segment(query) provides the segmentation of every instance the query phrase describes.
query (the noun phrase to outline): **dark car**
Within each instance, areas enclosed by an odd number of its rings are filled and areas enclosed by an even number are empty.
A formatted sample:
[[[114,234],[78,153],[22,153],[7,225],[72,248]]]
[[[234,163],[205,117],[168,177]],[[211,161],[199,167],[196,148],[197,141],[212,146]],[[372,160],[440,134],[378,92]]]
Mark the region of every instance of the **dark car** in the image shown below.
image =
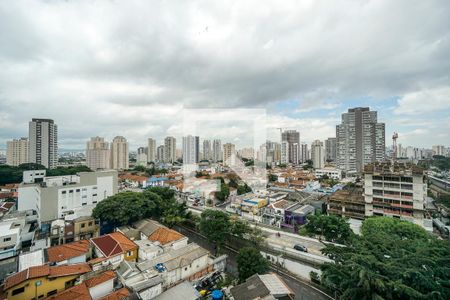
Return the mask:
[[[299,244],[295,244],[293,248],[298,251],[304,252],[308,252],[308,249],[304,246]]]

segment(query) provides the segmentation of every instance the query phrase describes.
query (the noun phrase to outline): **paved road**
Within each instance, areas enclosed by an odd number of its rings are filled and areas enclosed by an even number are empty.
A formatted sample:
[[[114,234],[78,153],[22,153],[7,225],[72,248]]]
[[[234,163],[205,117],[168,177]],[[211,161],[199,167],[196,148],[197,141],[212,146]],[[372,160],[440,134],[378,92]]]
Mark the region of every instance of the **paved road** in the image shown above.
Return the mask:
[[[289,274],[281,270],[278,270],[273,268],[272,271],[277,272],[285,281],[288,286],[293,290],[296,296],[295,299],[304,300],[328,300],[333,299],[319,290],[306,282],[301,281]],[[188,231],[184,228],[176,227],[175,229],[179,231],[183,234],[187,236],[189,240],[198,244],[202,247],[208,250],[212,253],[215,251],[213,245],[210,243],[200,235],[192,231]],[[236,251],[229,248],[225,248],[221,251],[228,255],[227,264],[227,271],[235,275],[237,275]]]

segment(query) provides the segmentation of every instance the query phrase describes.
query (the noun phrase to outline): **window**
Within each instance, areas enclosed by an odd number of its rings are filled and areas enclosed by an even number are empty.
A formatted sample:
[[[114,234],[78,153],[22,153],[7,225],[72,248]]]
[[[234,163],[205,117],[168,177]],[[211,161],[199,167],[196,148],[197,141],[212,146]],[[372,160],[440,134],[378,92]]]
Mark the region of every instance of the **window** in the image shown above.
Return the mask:
[[[69,190],[69,193],[73,193],[73,190]]]
[[[127,254],[128,257],[132,256],[132,251],[128,251]]]
[[[97,196],[97,194],[93,194],[92,196]]]
[[[22,293],[25,291],[25,287],[21,287],[21,288],[16,289],[12,291],[12,296]]]
[[[8,238],[3,238],[3,242],[11,241],[11,237],[6,237]]]
[[[80,189],[76,189],[76,192],[80,192]]]
[[[47,297],[48,297],[57,293],[57,289],[50,291],[47,293]]]
[[[96,204],[97,202],[98,201],[93,201],[93,204]]]
[[[187,267],[185,267],[184,270],[187,271]]]
[[[93,224],[93,222],[91,220],[88,224],[88,226],[92,226]]]
[[[85,223],[81,223],[81,228],[85,228]]]
[[[66,191],[62,191],[62,194],[66,194]]]
[[[87,205],[87,203],[82,203],[82,207],[83,206]]]

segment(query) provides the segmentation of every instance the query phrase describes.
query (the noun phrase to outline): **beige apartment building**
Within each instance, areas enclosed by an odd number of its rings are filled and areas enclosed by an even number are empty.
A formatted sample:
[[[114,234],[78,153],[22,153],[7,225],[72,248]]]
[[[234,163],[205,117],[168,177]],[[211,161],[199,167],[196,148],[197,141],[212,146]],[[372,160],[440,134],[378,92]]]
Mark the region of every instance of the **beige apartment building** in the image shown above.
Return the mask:
[[[105,170],[110,168],[110,156],[109,143],[102,138],[97,136],[98,137],[93,137],[87,142],[86,151],[86,164],[90,169],[94,171],[99,170]]]
[[[121,136],[116,136],[113,140],[111,144],[111,168],[117,170],[124,170],[129,169],[129,146],[127,141],[125,137]]]
[[[9,165],[14,166],[18,166],[21,164],[30,162],[29,161],[29,143],[27,138],[19,138],[21,139],[16,139],[7,142],[7,158],[6,163]]]

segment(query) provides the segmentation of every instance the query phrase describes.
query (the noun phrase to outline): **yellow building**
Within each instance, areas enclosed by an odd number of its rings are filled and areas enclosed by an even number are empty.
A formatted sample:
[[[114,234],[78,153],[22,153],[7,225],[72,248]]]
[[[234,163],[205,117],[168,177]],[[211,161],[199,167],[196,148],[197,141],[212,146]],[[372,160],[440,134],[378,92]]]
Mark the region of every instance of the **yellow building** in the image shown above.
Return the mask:
[[[13,275],[5,279],[4,288],[4,297],[9,300],[36,299],[42,299],[48,297],[71,287],[75,284],[76,281],[81,275],[91,271],[89,265],[85,263],[79,264],[55,266],[44,265],[31,267]]]

